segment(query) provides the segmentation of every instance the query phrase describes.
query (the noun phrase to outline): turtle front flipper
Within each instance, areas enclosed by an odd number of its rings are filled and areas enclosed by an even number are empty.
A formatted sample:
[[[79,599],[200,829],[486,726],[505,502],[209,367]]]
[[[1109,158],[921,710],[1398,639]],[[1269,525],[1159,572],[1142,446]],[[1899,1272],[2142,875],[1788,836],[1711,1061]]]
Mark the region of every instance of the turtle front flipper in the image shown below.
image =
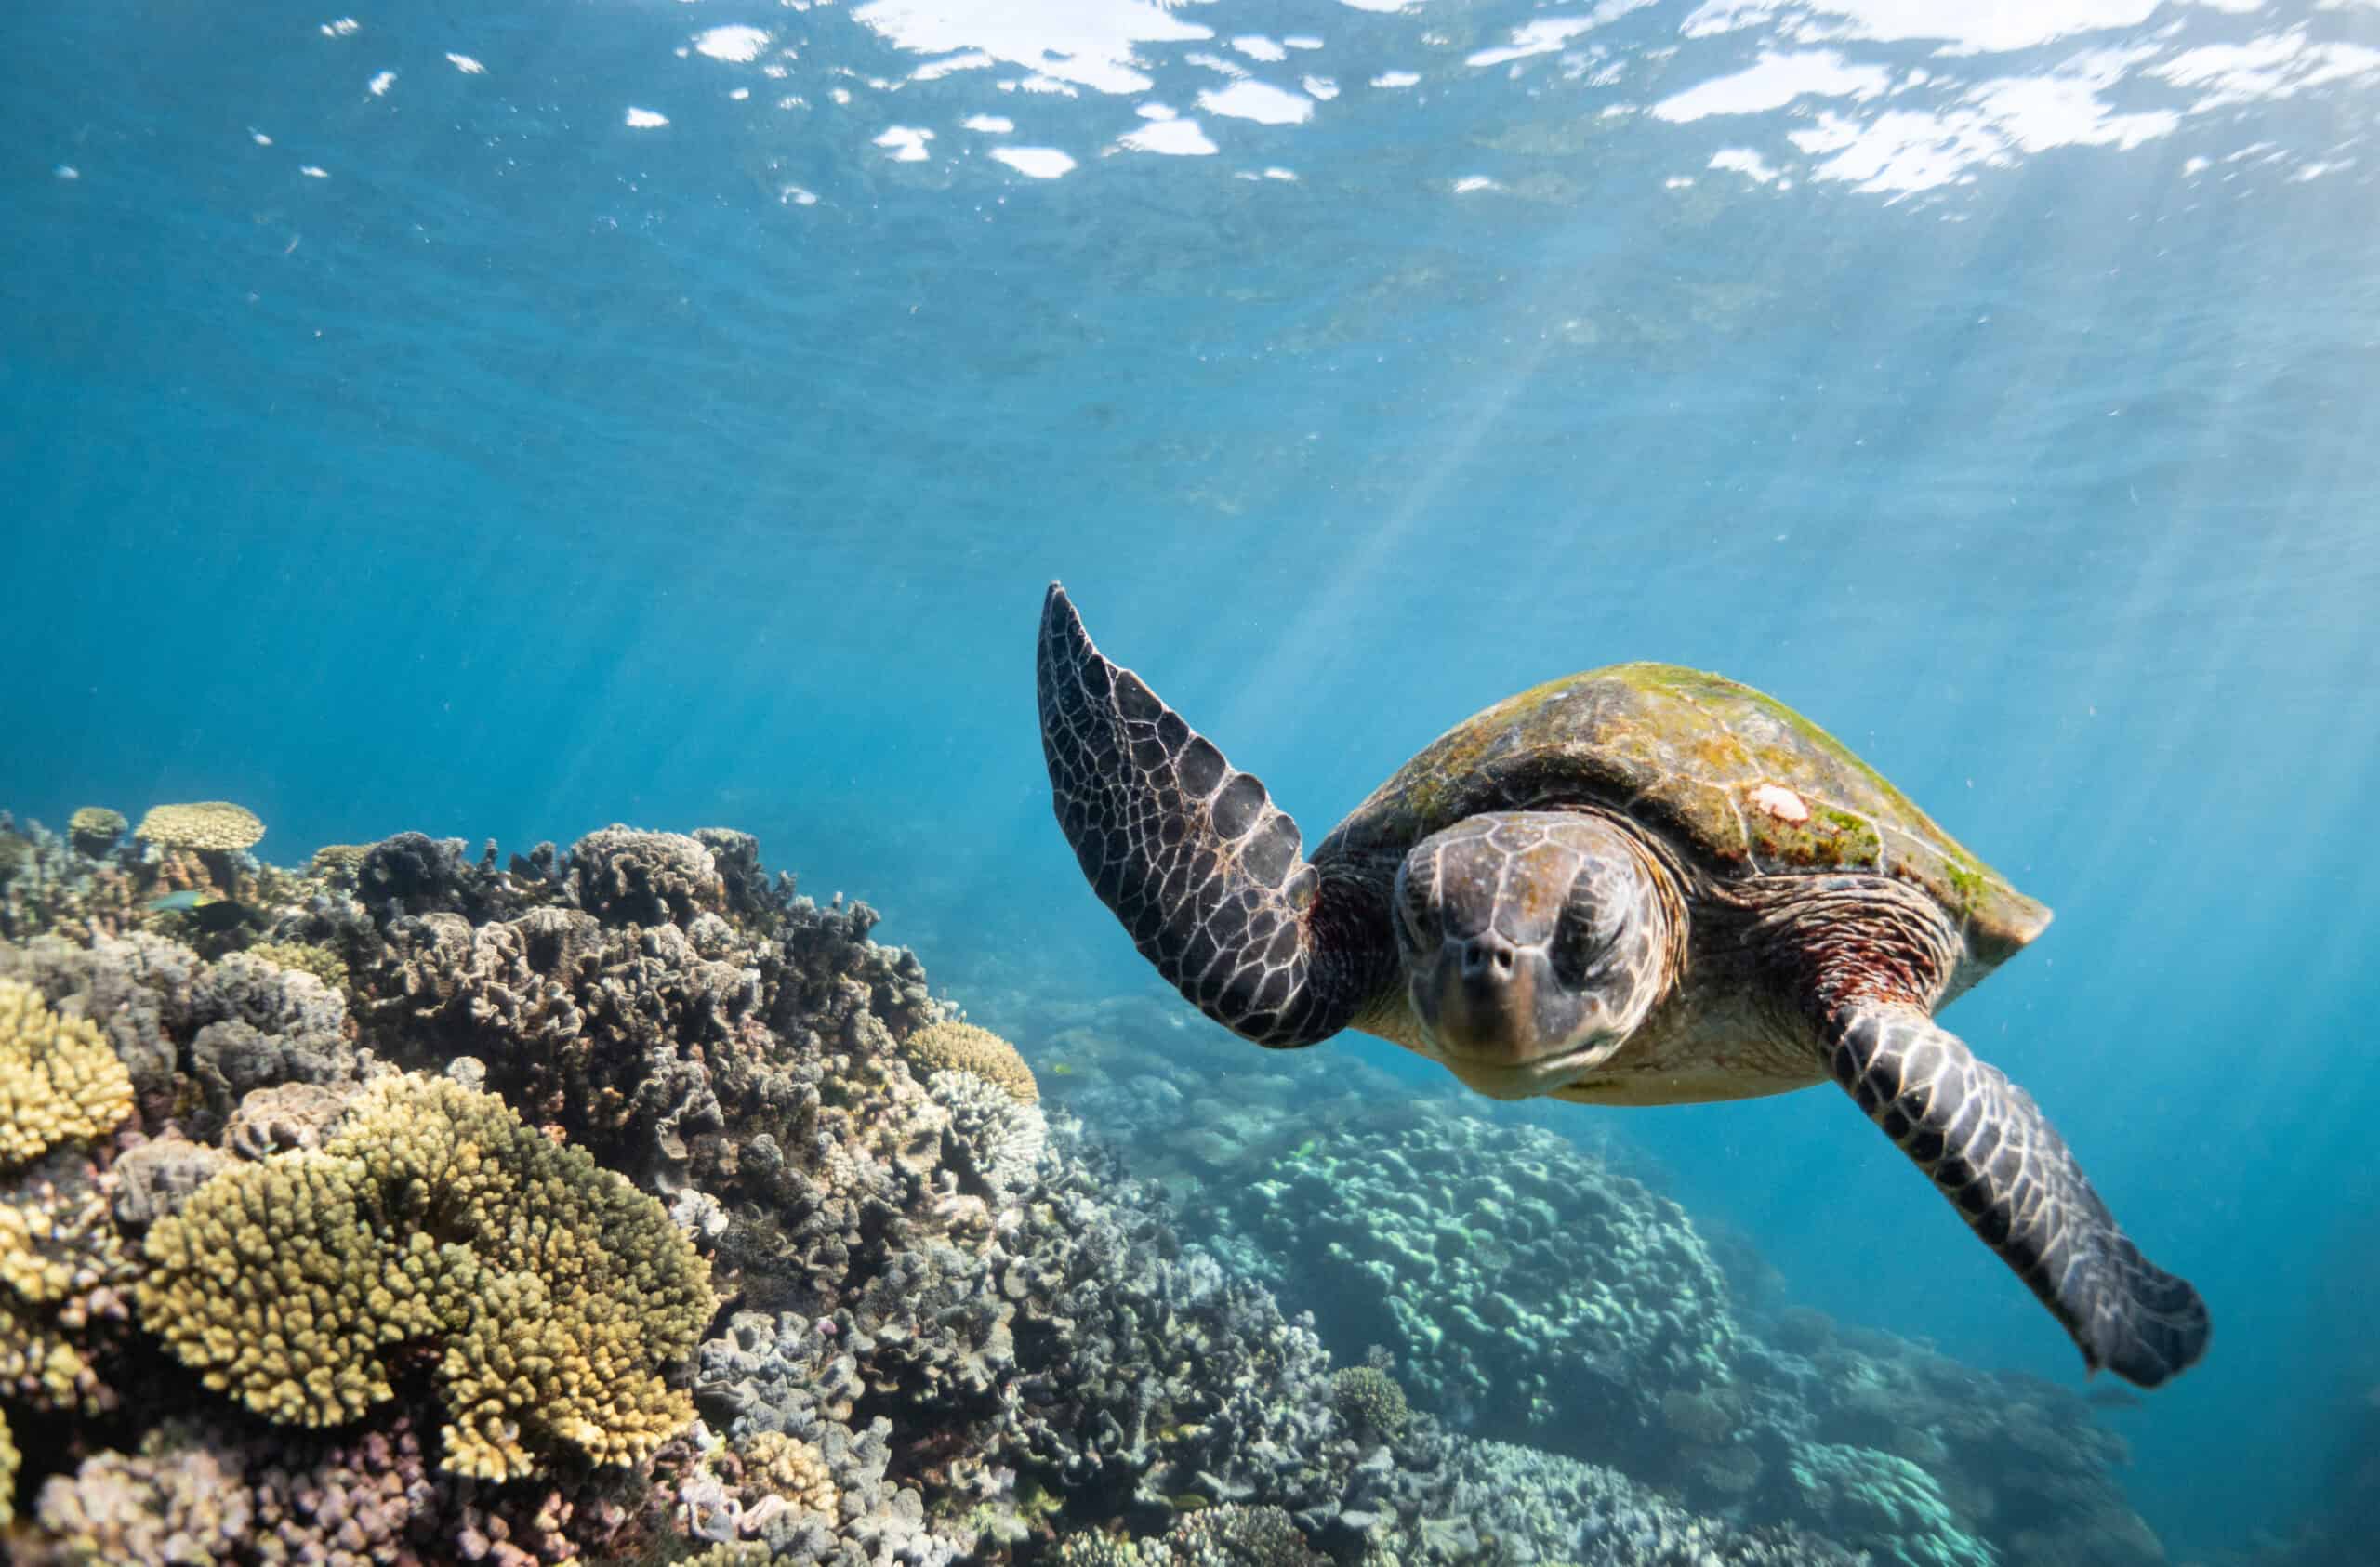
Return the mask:
[[[2093,1371],[2104,1366],[2143,1387],[2156,1387],[2197,1362],[2208,1344],[2211,1324],[2203,1300],[2188,1283],[2152,1265],[2124,1234],[2061,1139],[2028,1094],[1912,1004],[1867,1001],[1834,1014],[1829,1060],[1835,1078],[1959,1209],[1972,1229],[2001,1256],[2067,1329]]]
[[[1331,917],[1337,895],[1302,856],[1300,832],[1254,776],[1236,770],[1138,678],[1099,653],[1060,584],[1048,589],[1039,632],[1038,683],[1041,731],[1057,818],[1093,889],[1166,979],[1217,1022],[1257,1043],[1276,1048],[1312,1045],[1343,1029],[1375,987],[1365,972],[1374,967],[1351,919]]]

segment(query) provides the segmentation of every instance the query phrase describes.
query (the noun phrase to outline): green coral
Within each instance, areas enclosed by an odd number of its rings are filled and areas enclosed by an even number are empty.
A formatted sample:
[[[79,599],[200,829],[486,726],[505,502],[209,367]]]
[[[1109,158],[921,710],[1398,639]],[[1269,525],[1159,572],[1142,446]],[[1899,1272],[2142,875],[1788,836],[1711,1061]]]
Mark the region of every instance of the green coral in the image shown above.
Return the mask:
[[[715,1309],[707,1266],[657,1205],[579,1149],[560,1146],[522,1123],[500,1100],[443,1080],[403,1075],[376,1083],[323,1147],[226,1169],[151,1231],[138,1300],[143,1322],[208,1382],[273,1420],[314,1426],[342,1424],[392,1395],[392,1360],[400,1346],[428,1346],[437,1354],[432,1379],[447,1410],[444,1468],[497,1481],[541,1472],[547,1455],[566,1446],[599,1463],[639,1463],[694,1418],[689,1395],[665,1383],[664,1369],[691,1353]]]
[[[134,1100],[128,1073],[94,1024],[85,1019],[58,1017],[31,986],[0,979],[0,1168],[24,1164],[63,1142],[87,1140],[112,1131],[130,1116]]]

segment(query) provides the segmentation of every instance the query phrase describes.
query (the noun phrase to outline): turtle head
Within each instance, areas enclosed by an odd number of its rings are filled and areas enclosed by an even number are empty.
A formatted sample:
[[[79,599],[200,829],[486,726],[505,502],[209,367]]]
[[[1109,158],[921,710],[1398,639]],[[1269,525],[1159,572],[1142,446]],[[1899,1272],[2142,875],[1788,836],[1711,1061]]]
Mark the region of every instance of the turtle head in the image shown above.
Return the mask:
[[[1470,817],[1415,844],[1396,874],[1394,918],[1413,1014],[1435,1056],[1474,1089],[1504,1100],[1551,1093],[1606,1059],[1642,1021],[1671,981],[1671,915],[1659,894],[1659,871],[1623,829],[1594,816],[1569,812],[1504,812]]]

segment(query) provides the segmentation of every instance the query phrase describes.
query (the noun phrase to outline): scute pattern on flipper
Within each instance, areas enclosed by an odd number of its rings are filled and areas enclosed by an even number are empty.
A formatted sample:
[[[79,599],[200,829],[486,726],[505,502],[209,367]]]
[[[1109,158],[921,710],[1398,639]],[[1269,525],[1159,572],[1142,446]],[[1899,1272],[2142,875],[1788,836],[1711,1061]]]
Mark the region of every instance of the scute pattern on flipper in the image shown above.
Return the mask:
[[[1282,1048],[1309,1045],[1340,1031],[1376,985],[1358,973],[1362,964],[1309,939],[1322,880],[1303,858],[1296,823],[1274,806],[1259,779],[1236,770],[1138,678],[1099,653],[1060,586],[1052,584],[1045,602],[1037,665],[1042,734],[1056,816],[1092,888],[1165,978],[1217,1022],[1260,1044]]]
[[[2121,1229],[2063,1140],[2028,1093],[1913,1007],[1865,1004],[1849,1007],[1832,1019],[1830,1065],[1836,1079],[1959,1210],[1973,1231],[2012,1268],[2072,1337],[2092,1370],[2103,1366],[2143,1387],[2157,1387],[2201,1358],[2212,1333],[2206,1307],[2192,1285],[2149,1262]]]

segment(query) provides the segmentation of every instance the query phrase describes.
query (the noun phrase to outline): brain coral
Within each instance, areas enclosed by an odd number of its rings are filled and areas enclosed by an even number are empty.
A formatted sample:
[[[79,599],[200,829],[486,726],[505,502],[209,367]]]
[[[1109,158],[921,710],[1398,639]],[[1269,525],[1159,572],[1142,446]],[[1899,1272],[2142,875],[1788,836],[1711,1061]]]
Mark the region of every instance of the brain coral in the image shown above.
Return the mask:
[[[1031,1104],[1038,1101],[1038,1086],[1030,1070],[1013,1046],[1000,1036],[985,1029],[957,1021],[941,1021],[918,1029],[904,1041],[903,1049],[922,1076],[938,1070],[962,1070],[997,1085],[1020,1103]]]
[[[559,1146],[522,1124],[499,1100],[441,1079],[385,1078],[363,1094],[337,1134],[321,1146],[226,1169],[151,1231],[139,1301],[143,1322],[208,1381],[273,1420],[316,1426],[344,1423],[391,1396],[391,1356],[401,1344],[435,1347],[434,1383],[447,1411],[444,1468],[497,1481],[538,1472],[551,1451],[567,1446],[600,1463],[638,1463],[694,1418],[689,1396],[663,1381],[664,1368],[691,1353],[715,1308],[707,1268],[659,1205],[577,1149]]]
[[[88,1139],[114,1130],[132,1113],[133,1102],[130,1076],[94,1024],[84,1019],[57,1017],[30,985],[0,979],[0,1166],[23,1164],[61,1142]]]
[[[228,801],[208,801],[154,806],[143,817],[134,836],[163,847],[205,850],[227,851],[245,849],[265,836],[265,825],[251,810]]]

